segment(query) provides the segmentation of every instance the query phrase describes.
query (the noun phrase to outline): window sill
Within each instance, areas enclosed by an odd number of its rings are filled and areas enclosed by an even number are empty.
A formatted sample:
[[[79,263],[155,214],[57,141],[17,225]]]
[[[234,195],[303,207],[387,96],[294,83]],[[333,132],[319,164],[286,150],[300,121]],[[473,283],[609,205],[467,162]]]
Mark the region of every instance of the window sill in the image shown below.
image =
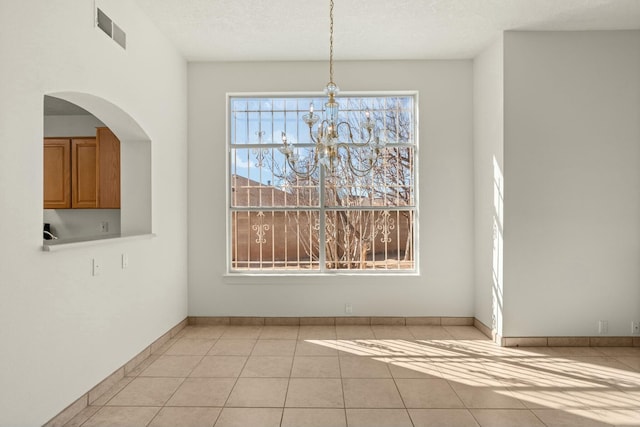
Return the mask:
[[[67,239],[45,240],[42,247],[43,251],[49,252],[93,246],[115,243],[120,243],[137,240],[141,240],[154,238],[156,235],[152,233],[147,234],[133,235],[129,236],[109,235],[102,237],[93,237],[78,239]]]
[[[264,283],[282,284],[283,280],[294,280],[302,278],[308,278],[321,280],[329,278],[339,279],[337,278],[349,278],[364,277],[371,278],[408,277],[420,277],[419,271],[395,271],[383,270],[381,271],[343,272],[327,272],[323,273],[317,272],[310,273],[294,272],[254,273],[234,273],[228,272],[222,275],[224,279],[227,283],[248,284],[253,284],[257,281]]]

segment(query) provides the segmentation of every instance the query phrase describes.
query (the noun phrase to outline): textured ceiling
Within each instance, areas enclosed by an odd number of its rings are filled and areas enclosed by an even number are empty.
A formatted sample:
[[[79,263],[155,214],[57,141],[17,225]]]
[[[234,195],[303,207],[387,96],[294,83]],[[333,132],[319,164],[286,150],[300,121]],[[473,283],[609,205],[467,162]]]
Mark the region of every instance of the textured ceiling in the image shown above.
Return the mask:
[[[505,30],[589,30],[640,29],[640,0],[335,0],[335,60],[472,58]],[[134,0],[189,61],[326,60],[328,55],[329,0]]]

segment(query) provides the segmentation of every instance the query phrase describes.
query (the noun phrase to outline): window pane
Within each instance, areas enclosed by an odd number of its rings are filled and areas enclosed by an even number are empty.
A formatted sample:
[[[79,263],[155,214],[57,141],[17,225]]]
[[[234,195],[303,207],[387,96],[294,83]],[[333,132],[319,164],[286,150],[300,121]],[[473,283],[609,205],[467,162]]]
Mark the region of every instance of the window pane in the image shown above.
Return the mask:
[[[318,211],[237,211],[232,213],[231,219],[232,229],[232,269],[241,270],[287,269],[292,270],[319,270],[318,243]]]
[[[414,268],[413,251],[414,242],[413,211],[348,210],[326,211],[325,221],[326,227],[326,264],[328,269],[366,270],[381,269],[403,270]]]
[[[269,207],[319,206],[319,197],[317,172],[309,177],[300,177],[293,173],[280,152],[275,148],[231,149],[231,207],[252,207],[256,208]],[[300,149],[301,169],[305,169],[306,158],[313,155],[307,149]]]
[[[233,237],[229,243],[232,255],[231,269],[235,271],[259,271],[282,270],[314,271],[345,270],[360,271],[383,270],[415,270],[414,251],[415,239],[415,195],[417,183],[415,165],[415,108],[413,96],[360,96],[339,98],[339,140],[317,152],[317,124],[311,131],[301,117],[309,113],[309,107],[312,102],[315,114],[324,119],[326,97],[231,97],[230,102],[229,144],[230,196],[229,212]],[[288,161],[281,152],[283,132],[292,152]],[[318,160],[332,159],[323,166]]]
[[[414,206],[414,186],[413,149],[409,147],[390,147],[383,150],[381,155],[370,172],[363,176],[353,172],[346,164],[350,159],[343,151],[339,151],[339,157],[340,161],[336,167],[337,173],[325,180],[325,206],[366,207],[393,206]],[[357,150],[351,150],[351,158],[359,156]]]

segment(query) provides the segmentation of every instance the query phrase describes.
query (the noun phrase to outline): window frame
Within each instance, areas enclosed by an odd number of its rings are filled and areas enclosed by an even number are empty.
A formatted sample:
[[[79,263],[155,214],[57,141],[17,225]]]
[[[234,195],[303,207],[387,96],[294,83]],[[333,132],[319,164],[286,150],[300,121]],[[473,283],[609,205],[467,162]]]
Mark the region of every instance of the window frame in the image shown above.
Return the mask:
[[[413,133],[415,141],[411,146],[413,150],[413,173],[414,185],[413,192],[414,204],[410,207],[413,211],[413,269],[327,269],[326,267],[318,269],[297,269],[293,270],[277,269],[253,269],[241,270],[232,268],[233,264],[232,253],[232,221],[234,209],[232,202],[231,182],[232,178],[232,154],[234,147],[232,143],[231,116],[232,112],[231,103],[233,98],[323,98],[327,96],[322,92],[226,92],[225,115],[225,221],[226,230],[225,237],[225,259],[226,271],[224,276],[233,277],[269,276],[273,277],[282,276],[318,276],[322,277],[343,276],[420,276],[419,213],[419,165],[420,161],[419,150],[419,92],[415,90],[406,91],[357,91],[341,92],[337,99],[352,97],[413,97]],[[317,207],[309,206],[309,210],[317,211],[319,216],[332,211],[337,211],[337,207],[326,207],[322,201]],[[308,208],[306,207],[267,207],[267,211],[293,211]],[[403,209],[389,206],[377,210],[398,211]],[[351,208],[352,209],[377,211],[374,207]],[[325,231],[320,226],[319,239],[324,240]],[[256,148],[251,144],[243,144],[242,147],[249,149]],[[251,211],[251,209],[238,209],[234,212]],[[300,145],[309,146],[314,145],[309,143]]]

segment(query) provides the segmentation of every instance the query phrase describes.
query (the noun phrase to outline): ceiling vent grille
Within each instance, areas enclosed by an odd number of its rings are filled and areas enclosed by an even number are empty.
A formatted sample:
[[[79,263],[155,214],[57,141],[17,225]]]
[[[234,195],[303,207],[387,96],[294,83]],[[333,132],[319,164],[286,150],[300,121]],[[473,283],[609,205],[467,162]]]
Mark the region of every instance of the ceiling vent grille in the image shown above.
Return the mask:
[[[106,34],[111,38],[119,45],[126,50],[126,33],[106,14],[99,8],[97,8],[97,26]]]

